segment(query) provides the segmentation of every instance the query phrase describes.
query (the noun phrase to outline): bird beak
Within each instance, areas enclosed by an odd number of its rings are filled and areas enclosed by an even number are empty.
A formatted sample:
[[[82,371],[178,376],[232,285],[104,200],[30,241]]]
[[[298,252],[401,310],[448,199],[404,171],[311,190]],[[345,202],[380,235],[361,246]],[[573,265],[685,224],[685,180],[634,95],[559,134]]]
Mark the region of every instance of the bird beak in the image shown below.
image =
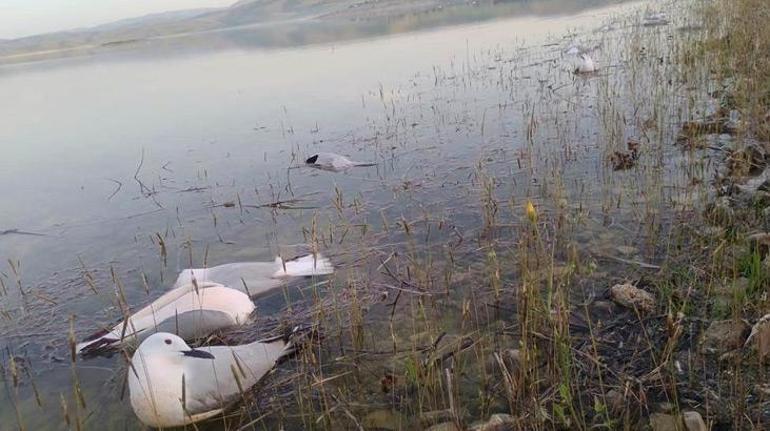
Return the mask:
[[[203,359],[215,359],[214,355],[206,351],[197,349],[193,349],[189,350],[180,352],[185,356]]]

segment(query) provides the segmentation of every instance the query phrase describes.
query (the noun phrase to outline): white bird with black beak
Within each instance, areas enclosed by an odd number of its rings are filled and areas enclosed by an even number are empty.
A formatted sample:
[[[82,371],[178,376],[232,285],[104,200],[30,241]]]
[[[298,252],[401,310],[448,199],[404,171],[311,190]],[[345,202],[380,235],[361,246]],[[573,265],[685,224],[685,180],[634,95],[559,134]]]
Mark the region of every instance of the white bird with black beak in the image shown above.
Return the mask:
[[[133,355],[128,372],[128,379],[131,404],[136,415],[146,425],[159,428],[182,426],[217,416],[241,398],[242,394],[261,380],[283,356],[293,352],[292,344],[282,338],[236,346],[216,346],[192,349],[180,338],[170,333],[156,333],[145,340]]]
[[[347,157],[332,153],[319,153],[310,157],[306,160],[306,164],[319,169],[337,172],[344,171],[353,167],[362,167],[375,166],[377,163],[361,162],[352,161]]]

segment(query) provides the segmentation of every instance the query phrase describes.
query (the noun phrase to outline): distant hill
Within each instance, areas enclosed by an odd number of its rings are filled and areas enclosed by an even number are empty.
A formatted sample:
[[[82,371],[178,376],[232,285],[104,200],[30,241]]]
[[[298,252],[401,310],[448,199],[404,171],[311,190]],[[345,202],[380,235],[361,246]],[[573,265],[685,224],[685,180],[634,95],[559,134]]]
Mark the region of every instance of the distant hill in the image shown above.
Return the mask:
[[[81,47],[95,47],[103,45],[187,33],[191,33],[270,21],[294,20],[311,17],[330,12],[354,3],[349,0],[320,1],[316,0],[241,0],[229,7],[165,12],[120,20],[115,22],[88,28],[82,28],[0,41],[0,56],[10,56],[36,51],[64,50]]]
[[[160,25],[183,20],[194,18],[203,14],[216,10],[216,8],[202,8],[186,10],[164,12],[123,19],[113,22],[88,28],[78,29],[80,31],[88,31],[92,32],[99,31],[109,31],[122,30],[144,26],[153,25]]]
[[[571,0],[568,5],[562,0],[240,0],[229,7],[166,12],[125,19],[103,25],[0,41],[0,64],[33,61],[48,58],[87,55],[118,48],[124,49],[140,45],[145,46],[157,40],[179,39],[179,36],[197,36],[197,42],[217,39],[210,32],[249,26],[254,36],[247,43],[266,46],[278,46],[339,40],[398,31],[405,31],[439,25],[448,25],[524,13],[567,13],[591,7],[623,2],[629,0]],[[300,26],[307,30],[300,32]]]

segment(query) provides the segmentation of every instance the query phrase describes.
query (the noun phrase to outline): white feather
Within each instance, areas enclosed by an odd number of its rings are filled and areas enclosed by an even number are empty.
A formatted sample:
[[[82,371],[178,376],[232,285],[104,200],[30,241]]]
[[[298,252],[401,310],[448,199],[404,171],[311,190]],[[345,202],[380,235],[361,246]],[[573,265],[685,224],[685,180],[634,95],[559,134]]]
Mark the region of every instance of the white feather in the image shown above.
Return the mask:
[[[643,26],[650,26],[665,25],[669,23],[669,21],[666,14],[662,12],[656,12],[648,11],[645,15],[643,21]]]
[[[582,53],[579,58],[579,62],[576,72],[583,74],[596,72],[597,67],[593,59],[586,53]]]
[[[242,397],[242,391],[246,391],[257,383],[272,369],[281,357],[292,351],[292,346],[283,340],[259,342],[236,346],[215,346],[192,349],[180,338],[168,333],[155,333],[142,343],[132,357],[128,377],[131,406],[138,417],[146,425],[159,428],[182,426],[216,416]]]
[[[137,343],[155,332],[159,326],[175,327],[179,333],[187,334],[191,337],[200,337],[205,336],[216,330],[239,325],[248,322],[255,306],[247,295],[238,290],[228,288],[219,284],[202,282],[196,285],[191,283],[173,289],[133,314],[124,322],[119,323],[106,333],[93,336],[78,344],[76,348],[78,353],[90,350],[112,349],[131,343]],[[179,316],[189,312],[216,312],[216,320],[179,320]],[[184,325],[196,325],[196,327],[179,327],[180,322]]]
[[[274,263],[277,269],[272,276],[273,278],[290,277],[299,277],[320,275],[331,274],[334,269],[329,260],[324,258],[320,255],[309,255],[284,262],[282,258],[277,257]]]
[[[253,297],[263,294],[282,285],[285,278],[327,275],[333,273],[334,268],[330,261],[319,253],[285,261],[278,257],[272,262],[244,262],[225,264],[209,268],[194,268],[181,271],[175,283],[174,288],[194,282],[200,283],[207,282],[218,283],[244,292]]]
[[[306,160],[306,164],[316,168],[337,172],[344,171],[353,167],[358,167],[373,166],[377,163],[361,162],[352,161],[347,157],[332,153],[319,153],[312,156]]]

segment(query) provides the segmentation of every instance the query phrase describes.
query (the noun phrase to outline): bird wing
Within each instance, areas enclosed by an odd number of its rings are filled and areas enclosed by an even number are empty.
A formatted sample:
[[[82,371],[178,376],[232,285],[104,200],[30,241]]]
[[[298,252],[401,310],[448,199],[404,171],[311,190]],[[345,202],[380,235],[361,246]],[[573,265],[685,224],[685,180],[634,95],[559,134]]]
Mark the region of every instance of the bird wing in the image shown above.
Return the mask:
[[[199,286],[206,283],[216,283],[245,293],[251,297],[259,296],[281,286],[284,278],[324,275],[333,273],[334,267],[330,261],[319,253],[314,255],[308,255],[287,260],[279,258],[272,262],[243,262],[226,264],[208,268],[186,269],[180,273],[174,287],[178,288],[186,285],[190,290],[194,285],[192,281],[194,277]]]
[[[178,300],[185,295],[195,290],[195,286],[191,283],[185,283],[178,286],[164,294],[146,306],[131,315],[131,319],[139,319],[151,316],[164,307]],[[205,286],[210,288],[214,284],[210,284]],[[199,288],[204,287],[199,285]]]
[[[333,273],[334,268],[331,262],[319,253],[285,260],[279,257],[275,260],[274,265],[275,271],[272,276],[273,278],[304,277],[324,275]]]
[[[185,364],[185,372],[187,388],[187,409],[190,415],[203,414],[210,411],[225,408],[242,397],[242,392],[248,391],[254,385],[275,366],[276,362],[286,353],[286,342],[281,339],[267,343],[258,342],[234,347],[222,346],[206,347],[200,348],[214,355],[215,359],[211,360],[194,358],[189,359]]]
[[[168,292],[130,316],[127,321],[123,319],[109,330],[101,330],[84,339],[77,347],[77,352],[88,352],[98,353],[105,349],[109,349],[118,345],[125,339],[129,339],[139,335],[142,331],[163,321],[169,317],[168,313],[164,314],[162,310],[194,291],[194,286],[190,284],[184,284]],[[217,286],[210,283],[203,286]]]
[[[192,283],[193,275],[197,283],[212,282],[243,291],[250,296],[254,296],[276,287],[280,286],[281,282],[273,280],[272,276],[277,269],[274,262],[241,262],[221,265],[209,268],[185,269],[179,275],[174,287]]]
[[[205,296],[206,289],[213,288],[224,288],[220,285],[211,283],[201,283],[197,292],[192,285],[188,284],[172,290],[139,311],[130,316],[124,335],[123,330],[124,321],[113,327],[112,334],[121,334],[125,337],[136,336],[143,340],[149,333],[155,333],[154,328],[162,326],[167,329],[178,328],[184,328],[183,324],[192,323],[202,323],[201,318],[211,318],[212,323],[223,322],[222,318],[218,313],[217,317],[204,308],[201,302]],[[228,326],[235,323],[232,317],[227,316]],[[166,330],[165,332],[177,333],[175,330]],[[180,316],[183,320],[179,321]]]
[[[125,342],[139,343],[149,336],[157,332],[166,332],[175,334],[185,340],[192,340],[202,338],[218,330],[239,324],[230,314],[221,311],[197,309],[178,313],[172,316],[150,322],[141,321],[129,326],[125,333],[122,333],[122,323],[110,332],[100,334],[98,337],[93,337],[78,344],[77,351],[86,354],[99,354],[108,352]]]
[[[183,312],[168,318],[158,323],[140,336],[139,341],[156,332],[166,332],[174,334],[187,341],[205,337],[218,330],[230,327],[238,324],[231,315],[222,311],[199,309]]]

